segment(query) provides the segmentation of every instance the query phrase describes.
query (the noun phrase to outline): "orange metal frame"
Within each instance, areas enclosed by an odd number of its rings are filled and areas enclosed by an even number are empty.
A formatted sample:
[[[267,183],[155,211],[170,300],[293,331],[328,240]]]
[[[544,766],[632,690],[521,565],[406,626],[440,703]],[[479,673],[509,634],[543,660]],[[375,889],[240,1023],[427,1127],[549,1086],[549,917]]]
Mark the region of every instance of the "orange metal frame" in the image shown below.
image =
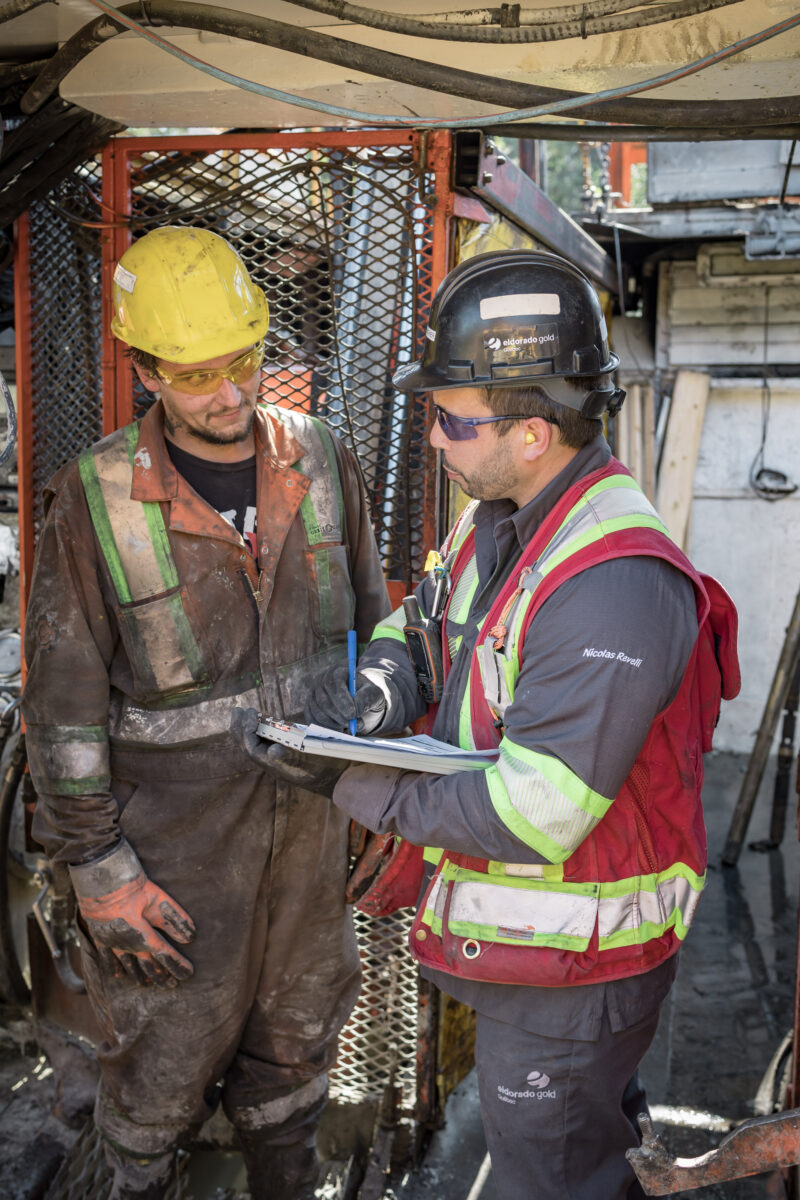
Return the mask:
[[[420,170],[432,177],[434,198],[431,257],[433,291],[448,272],[452,259],[452,226],[454,195],[451,183],[452,136],[448,130],[431,134],[400,130],[396,131],[334,131],[321,134],[261,134],[169,137],[168,148],[182,151],[296,149],[304,148],[325,150],[357,146],[385,145],[413,146]],[[102,356],[103,427],[104,435],[131,421],[133,414],[132,375],[121,343],[109,333],[112,310],[112,280],[115,264],[133,240],[129,224],[132,213],[131,174],[138,153],[165,149],[165,138],[117,138],[109,142],[104,151],[102,165],[103,207],[108,223],[101,236],[103,303],[104,310]],[[436,516],[438,509],[436,455],[430,445],[426,453],[426,493],[423,504],[424,545],[429,549],[437,544],[442,531],[437,528]],[[408,581],[389,581],[393,600],[403,595]]]

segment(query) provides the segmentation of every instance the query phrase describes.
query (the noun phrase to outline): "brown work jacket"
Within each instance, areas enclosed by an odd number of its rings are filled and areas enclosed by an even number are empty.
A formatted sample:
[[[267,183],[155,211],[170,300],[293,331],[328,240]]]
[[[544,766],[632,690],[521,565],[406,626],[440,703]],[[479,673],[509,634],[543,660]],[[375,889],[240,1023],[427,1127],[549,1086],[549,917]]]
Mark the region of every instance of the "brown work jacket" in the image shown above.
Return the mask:
[[[235,704],[297,720],[318,674],[346,654],[346,629],[354,627],[362,644],[389,608],[382,569],[353,455],[334,437],[334,446],[343,495],[342,547],[326,554],[326,572],[338,563],[342,586],[333,589],[333,603],[322,622],[315,547],[310,546],[299,509],[312,481],[294,466],[308,449],[266,409],[255,414],[258,562],[252,557],[239,533],[192,489],[171,463],[164,440],[162,408],[158,401],[141,421],[134,459],[131,500],[159,502],[179,580],[181,601],[203,662],[194,687],[156,688],[131,651],[131,629],[142,616],[141,605],[163,603],[163,598],[121,606],[93,524],[76,459],[57,472],[45,491],[46,519],[38,545],[26,625],[25,651],[28,671],[23,703],[30,767],[39,797],[33,832],[53,859],[71,863],[91,861],[116,844],[119,803],[137,782],[232,776],[254,768],[227,732]]]

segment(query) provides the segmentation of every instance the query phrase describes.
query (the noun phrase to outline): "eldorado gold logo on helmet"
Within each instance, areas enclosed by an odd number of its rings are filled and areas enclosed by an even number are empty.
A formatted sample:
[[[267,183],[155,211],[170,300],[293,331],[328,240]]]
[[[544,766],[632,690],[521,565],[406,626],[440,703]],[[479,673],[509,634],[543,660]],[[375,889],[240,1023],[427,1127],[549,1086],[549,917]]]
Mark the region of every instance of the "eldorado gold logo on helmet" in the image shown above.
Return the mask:
[[[558,325],[554,323],[498,332],[485,333],[483,339],[484,348],[491,362],[520,362],[528,360],[553,357],[559,351]]]

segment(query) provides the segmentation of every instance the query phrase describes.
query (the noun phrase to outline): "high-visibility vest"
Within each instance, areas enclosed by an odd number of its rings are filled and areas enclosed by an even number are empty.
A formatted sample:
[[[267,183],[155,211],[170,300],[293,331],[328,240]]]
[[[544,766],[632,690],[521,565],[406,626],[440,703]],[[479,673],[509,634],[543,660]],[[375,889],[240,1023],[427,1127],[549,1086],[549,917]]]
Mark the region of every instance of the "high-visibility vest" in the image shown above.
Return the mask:
[[[120,619],[125,621],[138,678],[147,680],[154,694],[201,688],[210,682],[210,665],[206,663],[185,610],[181,584],[160,502],[131,499],[134,459],[140,430],[136,421],[85,450],[79,458],[79,470],[93,525],[119,603]],[[341,543],[344,520],[341,487],[332,436],[319,420],[304,414],[268,406],[269,413],[289,429],[306,450],[294,468],[311,478],[310,486],[299,508],[309,548],[318,548],[322,542]],[[326,620],[334,610],[331,575],[322,569],[322,559],[318,556],[316,578],[320,611],[320,635],[322,647],[331,639]]]
[[[412,952],[421,963],[452,974],[485,981],[546,986],[586,984],[644,973],[675,953],[689,928],[704,883],[707,854],[700,797],[703,777],[702,753],[709,751],[722,697],[733,698],[739,689],[735,607],[718,582],[695,571],[625,468],[614,460],[574,484],[545,519],[481,625],[461,710],[459,743],[468,748],[500,747],[499,761],[485,772],[495,813],[515,835],[550,861],[542,865],[494,862],[434,848],[424,852],[435,869],[410,934]],[[512,702],[527,632],[542,604],[561,583],[595,564],[630,555],[663,558],[689,577],[695,590],[699,631],[676,698],[655,720],[630,774],[616,797],[599,795],[558,759],[515,743],[502,733],[504,709]],[[467,617],[477,584],[472,509],[468,508],[444,548],[451,558],[453,586],[444,619],[453,637],[444,640],[445,671],[458,646],[457,624]],[[597,736],[602,737],[602,714],[598,714]]]

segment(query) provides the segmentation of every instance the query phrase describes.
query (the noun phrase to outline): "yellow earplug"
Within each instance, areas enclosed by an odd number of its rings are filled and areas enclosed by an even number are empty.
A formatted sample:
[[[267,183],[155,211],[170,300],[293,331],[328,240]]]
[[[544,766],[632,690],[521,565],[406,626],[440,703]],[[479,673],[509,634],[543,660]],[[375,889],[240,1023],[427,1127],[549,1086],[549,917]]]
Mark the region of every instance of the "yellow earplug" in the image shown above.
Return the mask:
[[[529,430],[526,434],[525,440],[526,444],[533,444],[536,440],[535,435],[531,432]]]

